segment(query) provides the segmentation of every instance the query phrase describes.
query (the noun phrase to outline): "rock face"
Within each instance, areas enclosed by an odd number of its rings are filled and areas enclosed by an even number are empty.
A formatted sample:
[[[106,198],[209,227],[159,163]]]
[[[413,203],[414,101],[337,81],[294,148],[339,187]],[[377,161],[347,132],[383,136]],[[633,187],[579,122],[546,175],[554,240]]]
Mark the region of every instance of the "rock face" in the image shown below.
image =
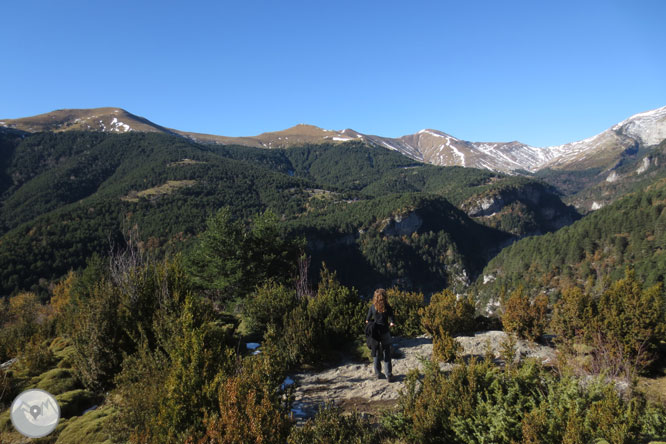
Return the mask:
[[[544,231],[554,231],[577,220],[579,216],[573,208],[564,204],[554,192],[541,185],[529,184],[518,187],[498,191],[480,198],[473,198],[463,203],[462,208],[468,216],[485,220],[487,225],[489,217],[500,220],[504,217],[512,218],[517,211],[521,211],[526,216],[531,216],[538,225],[525,232],[512,233],[519,236],[540,234]]]
[[[324,371],[299,373],[292,378],[296,381],[294,415],[301,418],[313,416],[322,404],[332,402],[344,407],[355,408],[362,412],[376,413],[381,408],[392,405],[398,399],[400,392],[405,386],[406,374],[413,369],[422,369],[423,365],[422,360],[432,358],[432,339],[425,336],[415,338],[394,338],[394,348],[393,371],[396,381],[390,384],[384,379],[375,379],[371,362],[347,362]],[[464,357],[483,357],[488,346],[495,356],[499,357],[501,345],[507,338],[507,334],[501,331],[479,332],[472,336],[460,336],[455,339],[462,347]],[[518,340],[517,345],[517,358],[532,357],[546,364],[555,362],[555,352],[553,348]],[[440,368],[445,371],[452,369],[454,364],[441,364]]]
[[[418,230],[422,226],[423,222],[422,218],[413,211],[406,216],[397,215],[390,219],[382,231],[383,234],[389,236],[395,236],[410,235]]]

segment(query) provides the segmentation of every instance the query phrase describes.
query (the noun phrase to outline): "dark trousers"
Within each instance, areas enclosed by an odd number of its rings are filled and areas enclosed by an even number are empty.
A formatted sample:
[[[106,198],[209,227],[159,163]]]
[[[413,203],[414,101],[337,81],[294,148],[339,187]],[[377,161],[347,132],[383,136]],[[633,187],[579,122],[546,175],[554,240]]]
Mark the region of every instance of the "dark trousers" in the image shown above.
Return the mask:
[[[381,362],[383,358],[384,364],[384,369],[387,376],[392,374],[391,351],[391,343],[392,339],[390,333],[386,331],[382,336],[379,344],[374,354],[374,367],[375,373],[381,373]]]

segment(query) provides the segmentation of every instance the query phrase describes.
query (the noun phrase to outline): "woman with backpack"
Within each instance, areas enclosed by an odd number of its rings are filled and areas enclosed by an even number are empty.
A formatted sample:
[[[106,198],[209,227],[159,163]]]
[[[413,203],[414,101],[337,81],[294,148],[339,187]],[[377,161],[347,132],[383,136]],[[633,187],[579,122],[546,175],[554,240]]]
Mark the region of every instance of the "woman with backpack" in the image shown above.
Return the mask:
[[[389,305],[385,289],[379,287],[374,293],[372,304],[369,308],[365,323],[374,322],[376,333],[377,346],[373,348],[372,355],[374,358],[374,370],[376,378],[381,380],[384,376],[381,371],[381,363],[382,357],[384,362],[384,369],[388,382],[392,382],[393,378],[392,372],[391,353],[391,337],[389,328],[394,326],[394,316],[392,307]]]

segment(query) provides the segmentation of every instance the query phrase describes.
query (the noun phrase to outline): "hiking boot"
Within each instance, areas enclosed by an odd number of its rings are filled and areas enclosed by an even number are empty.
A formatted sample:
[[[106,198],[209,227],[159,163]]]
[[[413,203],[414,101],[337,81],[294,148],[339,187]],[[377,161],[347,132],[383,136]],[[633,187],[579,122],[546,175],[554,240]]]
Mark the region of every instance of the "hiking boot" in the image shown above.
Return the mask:
[[[391,382],[395,381],[394,376],[392,374],[388,374],[386,378],[387,378],[387,382],[391,383]]]
[[[375,375],[376,379],[383,379],[385,378],[384,374],[380,372],[378,374],[376,371]]]

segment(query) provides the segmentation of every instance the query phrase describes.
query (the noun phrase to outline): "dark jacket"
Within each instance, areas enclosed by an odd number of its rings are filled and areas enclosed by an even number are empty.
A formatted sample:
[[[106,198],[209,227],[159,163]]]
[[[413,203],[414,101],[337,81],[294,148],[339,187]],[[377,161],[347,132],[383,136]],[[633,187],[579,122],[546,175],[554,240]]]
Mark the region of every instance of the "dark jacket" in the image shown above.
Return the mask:
[[[390,323],[394,323],[394,315],[392,307],[387,303],[385,313],[379,313],[373,305],[370,306],[366,317],[366,321],[373,321],[377,326],[379,330],[380,335],[388,332]]]

